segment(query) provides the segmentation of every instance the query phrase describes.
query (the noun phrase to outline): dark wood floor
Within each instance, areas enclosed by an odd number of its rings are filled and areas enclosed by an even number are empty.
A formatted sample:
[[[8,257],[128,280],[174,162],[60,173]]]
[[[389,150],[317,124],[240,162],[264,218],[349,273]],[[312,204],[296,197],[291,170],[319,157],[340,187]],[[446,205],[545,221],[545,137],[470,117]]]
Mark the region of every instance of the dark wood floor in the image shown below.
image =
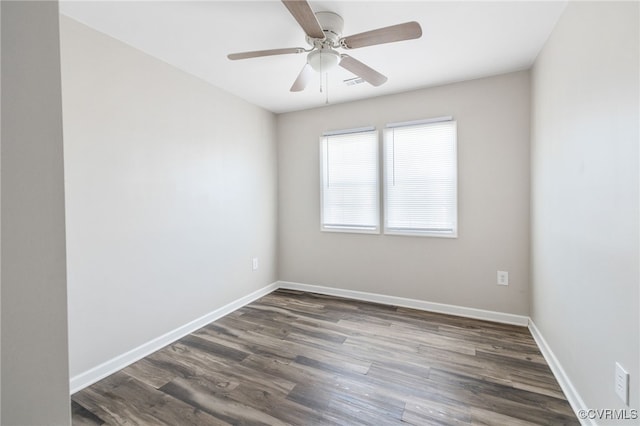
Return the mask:
[[[579,424],[544,359],[526,328],[312,294],[279,290],[228,315],[72,396],[73,424],[170,425],[282,424],[305,425],[387,425],[402,424],[425,425],[548,425]]]

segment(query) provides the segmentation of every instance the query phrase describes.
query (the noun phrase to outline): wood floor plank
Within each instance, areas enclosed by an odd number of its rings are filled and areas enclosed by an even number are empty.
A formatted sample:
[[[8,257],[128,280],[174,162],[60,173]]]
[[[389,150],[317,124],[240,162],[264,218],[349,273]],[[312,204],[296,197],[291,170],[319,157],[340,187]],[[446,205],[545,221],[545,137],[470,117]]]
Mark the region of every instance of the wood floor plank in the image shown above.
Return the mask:
[[[266,374],[280,378],[296,384],[316,383],[325,381],[327,376],[326,372],[298,365],[294,363],[290,364],[284,364],[274,359],[265,358],[259,355],[252,355],[243,361],[243,365],[248,368],[255,371],[256,375]]]
[[[227,366],[221,362],[213,355],[204,356],[200,354],[195,350],[179,343],[174,344],[150,355],[145,359],[156,366],[164,369],[168,372],[172,372],[174,376],[172,380],[177,377],[185,378],[196,377],[201,377],[205,378],[210,382],[216,383],[216,386],[220,388],[232,388],[239,385],[239,381],[230,376],[223,371]]]
[[[465,407],[455,406],[428,400],[411,400],[406,403],[402,418],[403,421],[409,424],[419,426],[427,424],[432,425],[468,425],[471,420],[470,408]]]
[[[243,425],[247,424],[256,425],[265,425],[284,426],[285,423],[259,410],[253,408],[242,403],[235,401],[225,394],[211,393],[211,387],[202,385],[203,380],[190,380],[178,378],[162,387],[161,390],[165,393],[174,397],[214,417],[229,423]]]
[[[543,424],[565,424],[568,418],[576,419],[566,401],[531,392],[524,391],[506,386],[486,382],[460,374],[450,373],[432,369],[430,375],[429,384],[438,390],[442,394],[447,394],[451,397],[465,401],[465,405],[482,409],[490,407],[490,411],[531,422],[543,422]]]
[[[318,344],[313,338],[307,339],[306,344],[303,336],[294,336],[284,340],[283,345],[287,345],[288,349],[296,352],[297,354],[294,359],[302,356],[337,366],[344,371],[350,371],[356,373],[365,374],[369,369],[371,362],[355,354],[346,354],[336,350],[338,348],[332,348],[322,344]]]
[[[227,345],[219,344],[192,334],[179,340],[179,343],[199,350],[208,354],[213,354],[234,361],[241,361],[247,357],[249,353],[235,349]]]
[[[188,379],[192,377],[203,377],[210,381],[217,382],[221,379],[227,379],[224,383],[229,382],[236,386],[237,384],[250,382],[257,387],[264,389],[271,389],[275,392],[287,393],[296,385],[288,380],[265,373],[259,374],[239,362],[220,357],[216,354],[206,352],[194,347],[183,346],[180,342],[171,346],[180,348],[179,355],[180,361],[197,366],[199,372],[182,376]]]
[[[528,330],[522,327],[296,291],[278,290],[231,313],[72,396],[73,425],[210,425],[390,425],[399,424],[428,425],[507,425],[522,426],[555,424],[578,425],[576,417]]]
[[[279,360],[284,363],[289,364],[298,355],[287,346],[282,344],[282,340],[270,338],[258,333],[235,330],[235,336],[228,336],[228,329],[224,327],[215,327],[207,326],[193,333],[193,335],[249,353],[250,355],[255,354]]]
[[[328,375],[323,381],[310,384],[304,383],[297,386],[287,398],[297,401],[301,404],[306,405],[322,413],[325,418],[335,422],[338,418],[338,407],[343,407],[345,416],[339,424],[349,424],[354,423],[350,416],[355,412],[360,412],[360,418],[368,418],[374,415],[378,420],[377,424],[385,424],[399,422],[404,410],[404,402],[390,394],[378,386],[371,384],[366,375],[356,375],[349,377]],[[327,413],[333,413],[327,417]]]
[[[173,379],[178,376],[178,373],[172,369],[167,369],[155,363],[148,358],[144,358],[123,369],[122,371],[144,383],[149,385],[157,389],[159,388]]]
[[[72,416],[74,420],[74,425],[81,426],[91,426],[102,425],[106,423],[96,415],[75,401],[72,401],[71,406],[71,410]]]
[[[508,425],[511,426],[532,426],[534,423],[493,411],[473,407],[470,409],[471,415],[471,420],[474,425],[483,426]],[[560,425],[560,423],[554,423],[554,425]]]
[[[402,425],[402,415],[403,409],[400,409],[398,414],[392,412],[380,410],[379,406],[367,402],[356,398],[351,398],[346,394],[341,394],[340,396],[333,398],[324,414],[325,418],[332,419],[340,424],[357,425]]]
[[[159,391],[138,381],[122,372],[118,372],[95,384],[89,390],[76,394],[75,400],[109,424],[128,425],[162,425],[223,426],[229,424],[204,413],[195,407],[176,399],[164,392]]]

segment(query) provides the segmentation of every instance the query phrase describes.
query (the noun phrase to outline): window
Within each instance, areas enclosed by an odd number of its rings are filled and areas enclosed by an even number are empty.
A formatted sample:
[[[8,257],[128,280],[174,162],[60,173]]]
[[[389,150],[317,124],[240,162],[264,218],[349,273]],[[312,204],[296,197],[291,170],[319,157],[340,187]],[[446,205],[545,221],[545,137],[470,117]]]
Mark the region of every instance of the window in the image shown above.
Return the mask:
[[[374,128],[326,133],[320,140],[321,150],[321,229],[325,231],[331,231],[379,233],[378,135]]]
[[[388,234],[423,235],[453,237],[457,237],[457,183],[456,122],[449,117],[444,119],[416,122],[389,124],[384,132],[384,196],[385,208],[384,231]]]

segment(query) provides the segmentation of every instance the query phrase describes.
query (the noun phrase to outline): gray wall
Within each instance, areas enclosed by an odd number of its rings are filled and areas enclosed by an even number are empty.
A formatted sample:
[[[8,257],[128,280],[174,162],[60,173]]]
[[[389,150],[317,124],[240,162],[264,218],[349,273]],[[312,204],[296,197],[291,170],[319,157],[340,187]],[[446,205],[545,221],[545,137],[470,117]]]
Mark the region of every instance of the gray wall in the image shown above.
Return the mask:
[[[0,426],[2,423],[2,401],[1,397],[2,379],[2,371],[1,362],[2,344],[1,333],[0,335]],[[2,59],[2,23],[1,15],[2,7],[0,3],[0,75],[1,77]],[[2,328],[1,324],[2,312],[1,308],[2,304],[1,302],[2,284],[2,276],[1,271],[0,274],[0,332]],[[1,246],[2,236],[1,228],[0,224],[0,271],[2,267]],[[2,115],[1,100],[0,103],[0,129],[2,128]],[[0,158],[1,158],[2,148],[2,135],[0,130]],[[2,80],[0,77],[0,101],[2,98]],[[0,223],[1,225],[1,211],[2,197],[0,192]],[[1,187],[2,178],[1,165],[1,160],[0,162],[0,189]]]
[[[619,361],[631,375],[631,408],[640,408],[639,369],[639,233],[638,175],[639,61],[638,2],[570,2],[537,60],[533,72],[532,145],[532,317],[588,408],[624,408],[614,393],[614,362]]]
[[[61,26],[68,264],[70,370],[73,377],[267,285],[276,281],[276,234],[277,230],[275,116],[124,44],[63,16]],[[259,270],[252,271],[253,256],[259,257]]]
[[[279,220],[279,276],[281,280],[396,296],[523,315],[529,315],[529,162],[530,83],[529,73],[524,71],[499,76],[310,110],[278,115]],[[443,116],[452,115],[458,122],[459,237],[455,239],[441,238],[331,233],[320,231],[319,137],[324,131],[373,125],[382,130],[386,123]],[[509,270],[510,285],[506,287],[496,285],[496,270]]]
[[[1,320],[2,360],[2,425],[70,425],[67,334],[62,117],[59,49],[58,2],[2,2],[1,6],[2,56],[1,77],[2,81],[1,224],[1,272],[2,294]]]

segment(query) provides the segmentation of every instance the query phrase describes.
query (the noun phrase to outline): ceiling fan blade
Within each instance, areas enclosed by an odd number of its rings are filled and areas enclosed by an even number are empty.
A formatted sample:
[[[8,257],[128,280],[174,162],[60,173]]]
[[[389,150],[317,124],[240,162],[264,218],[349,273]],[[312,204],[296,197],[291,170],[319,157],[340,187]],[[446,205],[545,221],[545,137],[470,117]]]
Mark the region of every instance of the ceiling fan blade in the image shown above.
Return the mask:
[[[387,77],[378,72],[361,62],[348,55],[343,54],[339,65],[376,87],[381,85],[387,81]]]
[[[325,37],[324,33],[312,9],[306,0],[282,0],[282,2],[305,32],[310,38],[324,39]]]
[[[236,60],[267,56],[279,55],[284,54],[294,54],[301,53],[306,50],[302,48],[284,48],[282,49],[273,49],[269,50],[253,51],[234,53],[227,55],[228,59],[232,60]]]
[[[292,92],[296,92],[303,91],[313,76],[314,72],[311,66],[307,62],[294,82],[290,90]]]
[[[352,49],[375,45],[388,43],[419,38],[422,36],[422,29],[418,22],[413,21],[391,26],[365,32],[345,37],[340,40],[341,45],[345,48]]]

